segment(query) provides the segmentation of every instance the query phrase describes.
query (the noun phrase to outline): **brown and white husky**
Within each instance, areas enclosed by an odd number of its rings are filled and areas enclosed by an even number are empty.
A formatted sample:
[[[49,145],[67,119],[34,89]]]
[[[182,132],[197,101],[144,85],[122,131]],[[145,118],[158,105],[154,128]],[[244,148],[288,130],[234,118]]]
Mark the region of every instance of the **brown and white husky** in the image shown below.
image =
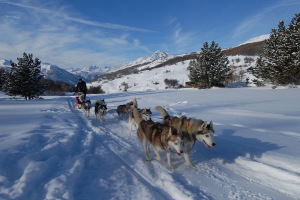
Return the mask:
[[[159,111],[163,118],[163,124],[171,126],[177,130],[181,130],[182,131],[184,146],[184,152],[183,154],[187,165],[191,167],[193,167],[193,166],[189,158],[189,152],[192,147],[192,143],[193,145],[196,141],[200,141],[203,142],[208,149],[216,145],[213,137],[214,135],[213,122],[210,122],[209,124],[205,121],[199,119],[189,118],[189,119],[185,116],[179,117],[181,118],[174,116],[170,117],[170,116],[164,108],[160,106],[156,106],[155,109]]]
[[[155,158],[160,161],[161,157],[159,152],[163,151],[167,151],[168,168],[174,169],[171,160],[171,152],[174,148],[178,155],[182,155],[180,154],[183,153],[183,144],[182,135],[174,128],[161,125],[163,124],[153,122],[152,120],[144,121],[138,112],[137,108],[133,108],[133,113],[135,122],[138,126],[137,135],[144,149],[144,152],[147,160],[150,161],[149,155],[150,151],[149,145],[151,144],[154,151],[156,155]]]

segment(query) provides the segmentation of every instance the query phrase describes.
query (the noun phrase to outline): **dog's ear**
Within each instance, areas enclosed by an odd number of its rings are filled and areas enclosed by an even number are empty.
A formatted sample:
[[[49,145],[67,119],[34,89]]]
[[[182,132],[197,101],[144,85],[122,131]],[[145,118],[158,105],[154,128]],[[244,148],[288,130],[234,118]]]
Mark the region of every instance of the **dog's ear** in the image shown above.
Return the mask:
[[[207,126],[207,122],[205,121],[201,126],[201,130],[205,129]]]
[[[213,129],[213,122],[211,121],[209,125],[210,129]]]
[[[178,127],[181,127],[185,120],[186,120],[185,116],[183,116],[178,119],[180,119],[179,122],[180,123]]]

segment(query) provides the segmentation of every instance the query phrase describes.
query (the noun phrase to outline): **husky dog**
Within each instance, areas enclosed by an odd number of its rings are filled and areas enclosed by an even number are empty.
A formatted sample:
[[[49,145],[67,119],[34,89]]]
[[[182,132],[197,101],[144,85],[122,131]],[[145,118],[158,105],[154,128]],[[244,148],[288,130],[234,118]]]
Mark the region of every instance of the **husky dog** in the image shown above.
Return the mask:
[[[137,108],[137,106],[137,102],[135,97],[133,100],[133,108],[136,108],[142,117],[145,121],[151,120],[152,113],[150,109],[151,108],[147,109],[148,108],[141,109]],[[134,123],[135,127],[137,127],[135,122],[134,120],[134,116],[132,111],[129,116],[129,127],[131,132],[132,130],[132,126]]]
[[[163,124],[153,122],[152,120],[144,121],[138,112],[137,108],[133,108],[133,113],[136,124],[138,124],[137,135],[144,149],[144,152],[147,160],[150,161],[149,155],[150,151],[149,146],[151,144],[156,155],[155,158],[160,161],[161,160],[160,151],[167,151],[168,168],[174,169],[171,160],[171,152],[174,148],[178,155],[182,155],[180,154],[183,153],[183,144],[182,135],[174,128],[161,125]]]
[[[91,105],[91,101],[90,100],[86,100],[82,102],[81,104],[81,108],[84,112],[83,113],[84,116],[87,112],[88,116],[89,117]]]
[[[133,102],[132,101],[126,104],[122,105],[120,105],[118,106],[116,111],[117,111],[118,116],[122,115],[124,121],[126,116],[126,115],[132,111],[133,106]]]
[[[96,120],[99,115],[99,117],[102,124],[104,122],[104,118],[102,117],[106,114],[107,110],[107,106],[104,100],[105,99],[100,99],[102,100],[96,100],[95,105],[95,112]]]
[[[166,111],[165,109],[160,106],[156,106],[155,109],[159,111],[163,118],[163,124],[171,126],[178,130],[182,130],[184,146],[184,152],[183,154],[187,165],[191,167],[193,167],[192,163],[190,161],[189,156],[189,152],[188,152],[191,148],[193,143],[195,143],[198,139],[198,141],[202,141],[208,149],[211,147],[216,145],[213,138],[214,135],[213,122],[208,123],[199,119],[195,119],[191,118],[189,119],[188,120],[186,116],[179,117],[181,118],[175,116],[171,117],[169,115]]]

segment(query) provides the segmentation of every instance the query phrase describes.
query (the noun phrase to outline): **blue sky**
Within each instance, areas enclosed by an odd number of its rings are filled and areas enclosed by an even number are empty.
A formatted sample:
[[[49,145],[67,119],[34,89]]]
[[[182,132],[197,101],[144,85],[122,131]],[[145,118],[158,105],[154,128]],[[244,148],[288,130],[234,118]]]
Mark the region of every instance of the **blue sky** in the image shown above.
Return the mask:
[[[158,49],[170,54],[183,54],[201,50],[204,42],[216,41],[222,49],[236,46],[252,38],[270,33],[272,28],[276,28],[280,20],[284,20],[287,26],[296,13],[300,12],[300,0],[294,0],[173,0],[50,0],[0,0],[0,59],[10,59],[16,62],[16,57],[22,57],[23,52],[32,53],[43,62],[51,63],[63,68],[74,67],[86,67],[91,65],[106,66],[111,66],[134,60],[138,58],[151,56]]]

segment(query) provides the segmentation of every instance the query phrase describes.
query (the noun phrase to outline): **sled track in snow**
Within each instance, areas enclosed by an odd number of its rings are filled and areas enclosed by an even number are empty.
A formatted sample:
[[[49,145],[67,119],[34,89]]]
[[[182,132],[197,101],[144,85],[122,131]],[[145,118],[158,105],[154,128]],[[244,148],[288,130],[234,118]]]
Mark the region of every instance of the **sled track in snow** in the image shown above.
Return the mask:
[[[85,147],[85,151],[89,153],[91,157],[96,148],[100,146],[104,147],[110,153],[110,157],[111,156],[120,162],[120,166],[124,167],[128,173],[129,173],[133,176],[138,180],[151,191],[152,194],[155,193],[155,198],[160,199],[171,199],[170,195],[160,188],[157,187],[153,181],[149,179],[145,176],[138,170],[131,166],[132,163],[130,163],[123,158],[114,150],[104,141],[110,141],[117,145],[115,141],[111,140],[113,138],[118,138],[118,144],[121,140],[122,143],[128,147],[130,147],[130,144],[126,142],[119,136],[114,135],[111,131],[106,128],[102,127],[96,127],[92,125],[92,119],[85,119],[85,116],[83,116],[81,111],[76,112],[76,110],[72,110],[73,114],[78,118],[79,124],[80,129],[92,134],[92,139],[89,145]],[[106,134],[99,135],[95,129],[99,129]],[[88,140],[88,135],[84,135],[81,140],[84,141]],[[134,150],[127,149],[128,153],[134,153]],[[69,105],[71,108],[72,101],[69,101]],[[124,149],[124,146],[120,147]]]
[[[264,200],[272,199],[268,196],[260,193],[252,192],[239,185],[228,176],[222,164],[223,161],[218,159],[204,160],[203,162],[195,163],[196,167],[192,168],[188,168],[184,163],[183,157],[181,157],[179,166],[178,166],[179,161],[175,159],[175,165],[179,167],[175,171],[168,170],[164,160],[159,162],[155,160],[150,162],[145,161],[143,151],[133,131],[130,137],[123,137],[115,130],[111,127],[118,123],[118,129],[121,129],[128,134],[129,130],[127,121],[120,120],[115,113],[114,119],[108,119],[102,124],[91,115],[90,118],[83,116],[81,111],[76,110],[72,110],[73,114],[78,118],[79,124],[79,129],[87,134],[81,135],[81,140],[91,142],[87,145],[83,146],[88,153],[88,157],[97,158],[94,154],[98,147],[103,147],[110,155],[111,159],[117,160],[121,168],[134,177],[154,195],[156,199],[178,199],[174,195],[163,189],[169,183],[160,177],[161,175],[165,176],[173,181],[172,187],[178,183],[186,182],[185,186],[175,186],[172,191],[178,189],[185,199],[216,199],[215,195],[209,192],[209,188],[199,187],[202,181],[207,181],[209,186],[216,184],[220,189],[223,188],[228,192],[223,194],[223,197],[229,199],[237,199],[235,198],[245,199],[252,198]],[[241,125],[232,124],[232,126],[243,128],[248,128]],[[193,176],[199,176],[199,180],[195,180]],[[244,176],[245,182],[250,181]],[[217,127],[224,125],[216,123]],[[205,156],[200,151],[200,157]],[[125,150],[127,157],[123,157]],[[237,173],[236,176],[243,177]],[[71,101],[69,101],[69,106],[71,105]],[[214,152],[217,154],[221,152]],[[190,182],[191,179],[195,181]]]

